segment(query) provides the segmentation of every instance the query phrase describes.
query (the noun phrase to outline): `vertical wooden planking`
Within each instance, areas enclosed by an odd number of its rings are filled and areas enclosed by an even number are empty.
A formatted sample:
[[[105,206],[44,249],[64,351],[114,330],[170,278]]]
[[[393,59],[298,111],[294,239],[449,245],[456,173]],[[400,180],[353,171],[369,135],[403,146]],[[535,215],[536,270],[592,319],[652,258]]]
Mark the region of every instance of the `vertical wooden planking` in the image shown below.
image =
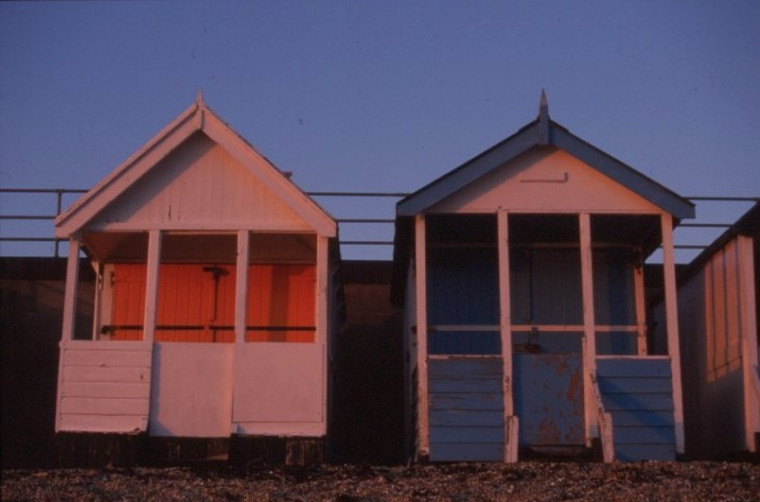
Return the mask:
[[[727,316],[726,295],[727,284],[726,283],[726,268],[725,255],[726,251],[725,248],[716,253],[713,259],[714,264],[713,269],[713,281],[714,287],[713,292],[714,318],[713,331],[716,362],[716,367],[719,376],[725,375],[727,368],[727,339],[726,320]]]
[[[757,435],[760,431],[760,400],[752,393],[753,383],[758,366],[758,346],[757,333],[758,323],[754,306],[757,305],[756,301],[755,280],[756,274],[754,259],[753,239],[747,236],[737,235],[738,258],[737,269],[742,272],[738,274],[739,286],[739,303],[741,307],[742,355],[744,390],[745,432],[748,451],[756,452],[760,451],[760,446],[757,442]]]
[[[159,278],[161,239],[162,235],[159,230],[151,230],[149,233],[146,275],[144,321],[143,325],[144,329],[144,340],[151,343],[154,341],[156,321],[156,315]]]
[[[679,454],[684,452],[684,428],[680,354],[677,303],[677,290],[675,272],[675,263],[673,237],[673,228],[672,215],[664,212],[661,216],[661,228],[663,251],[663,264],[668,350],[671,361],[676,441],[676,450]]]
[[[508,212],[500,209],[497,213],[497,241],[499,286],[501,351],[503,374],[502,382],[503,386],[505,436],[504,457],[504,462],[516,462],[517,453],[516,435],[511,433],[512,425],[511,419],[514,414],[514,404],[512,392],[512,355],[510,277]]]
[[[248,316],[249,276],[250,246],[250,232],[242,230],[237,233],[237,254],[236,269],[235,292],[234,336],[235,343],[240,344],[244,343],[246,339],[246,330]]]
[[[581,278],[583,313],[584,337],[585,341],[582,345],[584,351],[582,369],[583,392],[585,406],[586,438],[587,444],[595,436],[598,425],[596,413],[594,407],[594,400],[592,383],[588,375],[596,373],[596,344],[593,281],[593,268],[590,213],[581,213],[579,217],[581,265]]]
[[[726,361],[728,365],[728,371],[734,369],[739,362],[741,355],[741,344],[742,332],[741,319],[742,305],[739,300],[740,296],[739,273],[739,257],[738,240],[734,239],[727,243],[724,249],[725,257],[726,318]]]
[[[112,270],[114,283],[111,296],[112,308],[111,324],[118,326],[141,326],[143,322],[145,285],[145,272],[146,268],[144,264],[114,264]],[[111,340],[140,340],[142,336],[140,330],[117,330],[111,334]],[[107,281],[111,281],[110,276]]]
[[[417,214],[415,218],[415,262],[416,272],[415,276],[416,306],[417,373],[418,418],[418,454],[421,459],[427,459],[430,453],[429,438],[429,405],[427,355],[427,298],[426,255],[426,231],[425,218],[423,214]]]
[[[705,356],[706,364],[705,368],[707,380],[711,382],[714,378],[714,373],[716,365],[715,358],[714,324],[715,320],[714,307],[713,268],[714,270],[713,259],[706,263],[704,271],[704,298],[705,320]]]

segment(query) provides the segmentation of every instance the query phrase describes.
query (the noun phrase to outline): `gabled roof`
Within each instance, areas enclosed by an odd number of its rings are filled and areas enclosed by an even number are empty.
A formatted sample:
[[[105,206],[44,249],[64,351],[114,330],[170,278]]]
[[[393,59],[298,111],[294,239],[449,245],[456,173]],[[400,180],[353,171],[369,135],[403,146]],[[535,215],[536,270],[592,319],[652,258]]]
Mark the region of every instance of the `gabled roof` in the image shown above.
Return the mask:
[[[54,220],[56,237],[66,238],[81,230],[122,193],[134,185],[195,133],[200,131],[223,148],[238,162],[247,169],[274,194],[289,206],[292,210],[318,233],[330,237],[337,236],[337,225],[335,220],[285,175],[223,121],[204,103],[201,92],[197,100],[187,109],[136,152],[75,202]]]
[[[423,212],[479,179],[533,148],[540,147],[554,147],[562,150],[579,159],[603,174],[674,216],[677,220],[694,217],[694,206],[691,202],[569,132],[569,130],[549,118],[546,96],[543,91],[537,119],[526,125],[511,136],[458,167],[401,200],[397,204],[397,216],[412,216]]]

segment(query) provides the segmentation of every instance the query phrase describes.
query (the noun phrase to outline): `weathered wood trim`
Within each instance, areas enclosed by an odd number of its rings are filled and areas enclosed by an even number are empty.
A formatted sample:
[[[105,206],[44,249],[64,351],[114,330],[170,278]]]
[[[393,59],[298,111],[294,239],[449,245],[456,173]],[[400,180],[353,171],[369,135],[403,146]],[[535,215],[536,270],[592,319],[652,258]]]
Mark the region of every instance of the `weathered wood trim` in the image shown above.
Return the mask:
[[[418,423],[418,457],[424,459],[429,457],[430,452],[429,429],[429,408],[427,350],[427,278],[426,255],[426,227],[424,215],[419,214],[415,216],[415,260],[416,322],[417,360],[418,411],[417,415]]]
[[[751,237],[738,234],[737,239],[739,258],[737,265],[739,285],[740,290],[738,303],[741,311],[742,361],[745,385],[744,400],[746,441],[749,451],[756,452],[760,451],[760,446],[757,442],[757,436],[760,431],[760,378],[758,374],[758,350],[757,337],[758,321],[756,317],[756,293],[754,285],[755,272],[754,253],[754,243]]]
[[[671,214],[663,213],[661,217],[661,228],[663,252],[663,265],[665,300],[665,309],[668,349],[671,362],[676,442],[676,451],[684,454],[684,423],[679,336],[677,298],[677,289],[675,271],[675,262],[673,236],[673,219]]]
[[[246,337],[247,315],[248,291],[250,251],[250,233],[246,230],[240,230],[237,235],[236,285],[235,294],[235,343],[245,343]]]
[[[499,285],[500,327],[503,375],[502,382],[503,387],[505,436],[504,457],[504,462],[515,462],[517,458],[517,446],[512,429],[516,427],[513,423],[514,407],[512,387],[512,354],[510,273],[508,213],[500,209],[497,213],[497,234]]]
[[[634,291],[635,311],[637,326],[637,349],[638,355],[643,356],[647,355],[647,334],[646,311],[645,282],[644,274],[643,257],[640,263],[635,263],[633,268],[634,280]],[[636,250],[641,257],[641,249]]]
[[[614,461],[614,441],[612,415],[605,411],[596,375],[587,373],[587,377],[590,379],[592,387],[594,399],[594,403],[597,411],[597,417],[599,424],[599,437],[601,442],[603,462],[608,463]]]
[[[158,286],[161,255],[161,243],[162,235],[160,231],[156,230],[149,231],[146,276],[145,307],[143,329],[143,340],[149,343],[153,343],[154,339],[158,304]]]
[[[589,213],[580,213],[579,218],[581,265],[581,271],[584,343],[582,344],[583,350],[583,373],[595,375],[596,369],[596,338],[593,281],[593,262],[591,242],[591,221]],[[598,424],[594,403],[593,388],[589,379],[584,378],[584,412],[586,424],[586,441],[589,446],[592,439],[597,432]]]
[[[506,430],[505,463],[515,463],[518,461],[519,431],[519,417],[514,415],[508,417],[505,425]]]

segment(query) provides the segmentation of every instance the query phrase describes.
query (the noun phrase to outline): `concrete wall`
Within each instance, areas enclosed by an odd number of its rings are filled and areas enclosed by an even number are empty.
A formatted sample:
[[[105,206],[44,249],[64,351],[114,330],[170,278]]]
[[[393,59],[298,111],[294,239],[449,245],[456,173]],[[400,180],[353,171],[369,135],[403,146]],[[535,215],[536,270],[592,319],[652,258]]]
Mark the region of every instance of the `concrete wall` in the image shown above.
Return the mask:
[[[54,461],[53,446],[58,355],[58,343],[61,331],[66,260],[50,258],[1,258],[0,263],[0,319],[2,342],[0,352],[2,359],[1,428],[2,467],[17,467],[49,466]],[[80,303],[77,320],[78,336],[90,336],[92,320],[93,276],[88,265],[83,262],[81,266],[82,287],[79,293]]]
[[[403,412],[401,332],[389,300],[391,266],[390,262],[346,262],[342,265],[341,278],[344,284],[346,323],[338,336],[333,364],[333,414],[330,418],[328,459],[344,462],[392,463],[403,461]],[[54,466],[56,443],[54,433],[56,389],[66,263],[65,259],[43,258],[0,258],[0,321],[2,336],[2,422],[2,468]],[[94,277],[88,264],[83,261],[81,265],[77,331],[77,338],[85,339],[91,336]],[[103,448],[103,460],[111,454],[123,455],[125,448],[135,457],[144,446],[129,444],[108,444]],[[63,452],[67,452],[71,438],[65,438]],[[194,448],[203,452],[210,451],[207,444]]]

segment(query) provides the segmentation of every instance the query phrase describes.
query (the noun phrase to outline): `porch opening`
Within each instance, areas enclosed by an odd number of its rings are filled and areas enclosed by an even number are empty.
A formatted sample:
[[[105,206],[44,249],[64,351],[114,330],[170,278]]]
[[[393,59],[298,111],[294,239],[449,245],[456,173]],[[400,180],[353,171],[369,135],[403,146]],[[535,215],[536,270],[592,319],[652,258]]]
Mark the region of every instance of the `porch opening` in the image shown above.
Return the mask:
[[[162,236],[157,296],[155,342],[230,343],[235,340],[237,233],[211,234],[167,233]],[[315,331],[316,237],[310,234],[267,234],[251,233],[250,240],[246,324],[246,342],[313,342]],[[95,338],[105,340],[143,340],[144,330],[148,240],[145,232],[133,233],[103,233],[90,235],[89,240],[99,273],[98,311],[96,315]]]

